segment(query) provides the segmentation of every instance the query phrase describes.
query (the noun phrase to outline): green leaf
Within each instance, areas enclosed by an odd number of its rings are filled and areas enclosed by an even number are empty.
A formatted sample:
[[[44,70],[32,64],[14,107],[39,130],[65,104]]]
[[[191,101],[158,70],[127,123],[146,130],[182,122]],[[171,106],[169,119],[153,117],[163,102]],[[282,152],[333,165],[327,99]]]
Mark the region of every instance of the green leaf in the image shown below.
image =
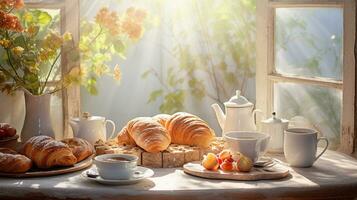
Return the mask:
[[[148,102],[149,103],[156,101],[157,98],[163,94],[163,90],[161,89],[157,90],[155,90],[151,92],[149,97]]]
[[[147,77],[152,71],[153,70],[149,69],[145,71],[144,72],[141,76],[142,79],[148,78]]]

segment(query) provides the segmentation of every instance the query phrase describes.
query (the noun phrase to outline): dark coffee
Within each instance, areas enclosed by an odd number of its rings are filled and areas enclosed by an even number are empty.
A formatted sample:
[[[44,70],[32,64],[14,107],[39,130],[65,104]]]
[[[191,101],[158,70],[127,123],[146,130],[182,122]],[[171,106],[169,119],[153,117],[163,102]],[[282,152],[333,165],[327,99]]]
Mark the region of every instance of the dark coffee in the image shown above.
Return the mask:
[[[122,161],[131,161],[129,159],[122,157],[114,157],[105,159],[107,161],[113,162]]]

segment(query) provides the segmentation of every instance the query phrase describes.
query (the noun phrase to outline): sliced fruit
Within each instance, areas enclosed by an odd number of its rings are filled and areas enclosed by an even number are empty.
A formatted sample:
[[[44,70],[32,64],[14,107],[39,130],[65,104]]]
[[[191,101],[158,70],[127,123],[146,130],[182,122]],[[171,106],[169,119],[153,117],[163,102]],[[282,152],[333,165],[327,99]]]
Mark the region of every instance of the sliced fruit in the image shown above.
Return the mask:
[[[232,157],[232,155],[230,151],[228,150],[224,150],[219,153],[219,158],[223,161],[226,159],[228,159]]]
[[[226,159],[220,166],[220,168],[224,171],[233,171],[234,170],[233,163],[234,162],[230,162]]]

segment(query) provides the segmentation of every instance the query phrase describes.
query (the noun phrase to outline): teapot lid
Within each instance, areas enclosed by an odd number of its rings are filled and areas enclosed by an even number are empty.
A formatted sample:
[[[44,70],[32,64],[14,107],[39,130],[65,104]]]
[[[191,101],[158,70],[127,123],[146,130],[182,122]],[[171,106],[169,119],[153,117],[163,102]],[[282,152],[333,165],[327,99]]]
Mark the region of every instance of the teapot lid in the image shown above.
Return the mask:
[[[76,118],[72,118],[72,120],[77,121],[87,121],[98,120],[102,120],[105,118],[98,116],[93,116],[88,112],[83,112],[81,117]]]
[[[250,106],[253,104],[247,100],[247,98],[241,95],[241,91],[240,90],[236,90],[236,95],[232,96],[229,101],[224,103],[226,106],[231,107],[243,107]]]
[[[262,121],[264,123],[270,123],[268,124],[275,123],[286,123],[289,121],[282,119],[276,117],[276,112],[272,112],[272,117],[271,117],[267,119]]]

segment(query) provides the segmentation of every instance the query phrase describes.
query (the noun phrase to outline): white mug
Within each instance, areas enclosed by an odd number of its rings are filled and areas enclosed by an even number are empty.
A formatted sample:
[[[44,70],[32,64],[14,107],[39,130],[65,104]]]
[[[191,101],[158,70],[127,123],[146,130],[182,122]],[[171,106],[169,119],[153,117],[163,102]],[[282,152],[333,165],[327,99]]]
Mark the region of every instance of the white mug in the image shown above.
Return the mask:
[[[226,142],[227,148],[232,152],[239,152],[248,157],[254,162],[256,162],[259,158],[260,157],[265,154],[268,148],[269,140],[270,140],[270,136],[262,133],[257,132],[239,131],[235,131],[233,132],[229,132],[224,135],[224,138]]]
[[[327,139],[324,137],[317,138],[318,133],[316,130],[303,128],[292,128],[284,131],[284,154],[287,162],[293,167],[311,167],[316,160],[327,150],[329,144]],[[320,140],[324,140],[326,142],[326,146],[320,154],[316,156],[317,150],[317,145]]]

